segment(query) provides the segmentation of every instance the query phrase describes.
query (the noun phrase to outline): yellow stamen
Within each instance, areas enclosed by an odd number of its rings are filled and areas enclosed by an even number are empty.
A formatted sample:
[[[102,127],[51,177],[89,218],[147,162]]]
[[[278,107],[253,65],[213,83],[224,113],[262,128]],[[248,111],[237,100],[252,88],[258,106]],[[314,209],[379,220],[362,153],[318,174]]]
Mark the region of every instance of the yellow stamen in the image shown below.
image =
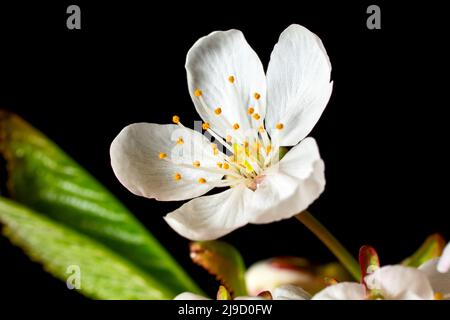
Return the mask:
[[[194,92],[194,94],[197,98],[198,97],[202,96],[202,91],[200,89],[196,89]]]
[[[261,148],[261,144],[259,142],[255,142],[253,146],[256,150],[259,150]]]
[[[180,120],[179,116],[175,115],[172,117],[172,119],[173,123],[177,124],[181,121]]]
[[[254,111],[255,111],[253,107],[249,107],[248,110],[248,114],[250,114],[250,115],[254,113]]]
[[[181,180],[182,177],[180,173],[176,173],[173,178],[175,178],[173,179],[177,181]]]
[[[239,151],[239,147],[237,143],[233,143],[233,154],[232,156],[234,161],[237,161],[237,157],[238,157],[240,153]]]
[[[285,127],[284,126],[282,123],[277,123],[276,125],[276,129],[281,130]]]
[[[259,120],[260,119],[260,115],[257,113],[256,112],[253,116],[253,117],[255,120]]]
[[[273,146],[269,145],[267,146],[265,152],[266,150],[266,155],[267,155],[271,152],[272,148],[272,147]]]
[[[262,125],[260,125],[258,129],[260,133],[264,133],[265,131],[264,126]]]
[[[228,80],[230,83],[234,83],[235,81],[235,80],[234,76],[229,76]]]
[[[176,143],[179,145],[182,145],[184,142],[183,138],[181,137],[179,137]]]
[[[221,168],[223,167],[223,164],[220,162],[218,162],[217,165],[220,169]]]
[[[204,178],[199,178],[198,181],[201,185],[202,184],[206,183],[206,179]]]
[[[196,167],[200,167],[200,162],[197,160],[193,162],[193,166]]]
[[[248,148],[249,144],[249,142],[248,141],[244,141],[244,148]]]
[[[208,130],[210,128],[210,124],[207,122],[203,123],[202,126],[203,130]]]
[[[240,127],[238,123],[235,123],[233,126],[234,131],[235,130],[238,130],[239,128]]]
[[[216,115],[220,115],[222,113],[222,109],[219,107],[214,110],[214,111]]]
[[[228,163],[224,163],[223,165],[223,169],[227,169],[225,170],[229,169],[229,164]]]
[[[250,163],[246,160],[244,161],[244,165],[246,169],[249,173],[253,172],[254,169],[253,168]]]
[[[162,159],[166,158],[167,156],[167,154],[162,152],[160,153],[159,154],[159,158]]]
[[[255,92],[254,94],[254,98],[257,100],[259,100],[261,96],[259,93]]]
[[[444,298],[444,296],[442,292],[435,292],[434,295],[434,299],[437,300],[443,300]]]

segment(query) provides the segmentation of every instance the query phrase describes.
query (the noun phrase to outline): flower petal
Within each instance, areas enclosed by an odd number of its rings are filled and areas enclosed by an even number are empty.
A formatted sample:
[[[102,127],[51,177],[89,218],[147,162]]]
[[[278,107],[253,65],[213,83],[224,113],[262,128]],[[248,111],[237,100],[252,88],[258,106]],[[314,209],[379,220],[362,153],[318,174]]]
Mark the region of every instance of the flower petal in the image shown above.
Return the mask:
[[[342,282],[328,287],[324,289],[315,295],[311,300],[365,300],[365,291],[364,286],[358,283],[346,282]]]
[[[240,127],[239,131],[243,132],[250,127],[251,119],[247,112],[248,108],[252,106],[259,112],[262,120],[265,112],[266,90],[266,80],[263,67],[257,55],[246,41],[241,31],[237,30],[217,31],[199,39],[187,53],[186,66],[189,90],[197,111],[204,121],[209,122],[214,130],[224,138],[233,124],[238,123]],[[214,112],[218,107],[222,112],[218,115]],[[259,100],[255,99],[255,93],[259,94]],[[201,90],[201,97],[196,96],[200,92],[195,90]]]
[[[300,144],[291,149],[278,164],[270,169],[255,191],[247,195],[248,205],[247,211],[252,223],[267,223],[288,218],[305,210],[323,192],[325,184],[324,171],[324,164],[320,157],[317,145],[313,138],[308,138],[303,140]]]
[[[438,271],[442,273],[446,273],[450,272],[450,243],[448,243],[445,248],[443,253],[440,259],[439,263],[437,267]]]
[[[267,130],[272,133],[278,123],[284,124],[280,139],[281,146],[293,146],[308,135],[320,117],[329,100],[332,90],[332,82],[330,82],[331,66],[328,56],[320,39],[307,29],[299,25],[290,25],[280,36],[279,41],[273,50],[267,72],[267,85],[268,91],[267,102],[266,125]]]
[[[173,300],[212,300],[205,297],[189,292],[184,292],[176,296]]]
[[[293,285],[285,285],[278,287],[274,290],[273,294],[274,300],[309,300],[311,299],[311,295],[300,287]]]
[[[246,192],[252,192],[241,184],[220,193],[194,199],[172,212],[165,216],[166,222],[179,234],[191,240],[211,240],[216,239],[248,223],[244,201]]]
[[[440,272],[437,267],[439,266],[441,258],[435,258],[431,259],[420,266],[419,269],[426,274],[431,285],[435,293],[438,292],[443,294],[444,299],[450,299],[450,271],[445,273]]]
[[[191,165],[196,159],[204,166],[215,166],[215,162],[211,155],[210,143],[201,133],[174,125],[162,125],[150,123],[137,123],[125,127],[113,141],[110,150],[111,162],[114,172],[121,183],[134,194],[163,201],[184,200],[199,196],[214,188],[207,183],[203,184],[198,183],[198,179],[203,178],[209,181],[221,179],[222,175],[208,172],[201,171],[195,168],[186,168],[160,158],[160,153],[177,163],[184,163]],[[179,180],[173,179],[177,173],[181,175]],[[184,140],[182,144],[175,143],[180,139]]]
[[[425,274],[421,271],[415,268],[398,265],[394,265],[392,266],[386,266],[379,269],[365,278],[367,285],[375,289],[379,290],[384,299],[391,300],[409,300],[413,299],[428,300],[434,299],[434,294],[431,286]]]

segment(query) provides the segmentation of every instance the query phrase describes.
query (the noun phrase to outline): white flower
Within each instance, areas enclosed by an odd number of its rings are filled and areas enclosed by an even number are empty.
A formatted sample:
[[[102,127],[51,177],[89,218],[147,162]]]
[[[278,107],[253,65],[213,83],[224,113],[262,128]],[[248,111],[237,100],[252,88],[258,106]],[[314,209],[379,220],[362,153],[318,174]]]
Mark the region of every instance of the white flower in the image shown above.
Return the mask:
[[[426,274],[435,293],[437,293],[439,298],[447,300],[450,300],[450,242],[446,247],[441,257],[432,259],[426,262],[419,267],[420,270]]]
[[[450,277],[448,273],[445,278],[441,273],[439,278],[436,277],[436,265],[437,261],[433,259],[424,264],[418,269],[399,265],[387,266],[378,269],[371,274],[365,277],[365,281],[371,289],[376,289],[380,298],[390,300],[422,300],[445,299],[450,298]],[[361,283],[342,282],[328,287],[316,294],[312,300],[362,300],[368,298],[365,288]]]
[[[448,243],[445,248],[437,266],[437,270],[442,273],[449,273],[450,269],[450,243]]]
[[[271,291],[270,295],[273,300],[308,300],[312,297],[308,293],[301,288],[293,285],[285,285],[278,287]],[[176,296],[173,300],[209,300],[208,298],[192,293],[188,292],[184,292]],[[264,299],[263,297],[255,296],[240,296],[242,297],[237,297],[233,300],[255,300]]]
[[[266,223],[291,217],[307,208],[322,192],[325,184],[323,163],[314,139],[306,137],[319,119],[331,95],[332,87],[330,80],[331,64],[320,39],[304,27],[292,24],[281,35],[278,43],[273,50],[266,76],[258,57],[248,44],[240,31],[234,30],[214,32],[198,40],[187,54],[186,66],[189,91],[197,111],[204,122],[203,129],[217,139],[213,145],[200,133],[184,127],[176,115],[173,119],[176,125],[162,125],[150,123],[138,123],[125,127],[112,143],[110,152],[113,170],[122,184],[135,194],[163,201],[184,200],[197,197],[164,217],[169,225],[183,236],[192,240],[209,240],[218,238],[248,223]],[[231,187],[221,193],[198,197],[216,187]],[[294,146],[280,161],[278,151],[280,146]],[[227,149],[229,155],[221,151],[221,144]]]

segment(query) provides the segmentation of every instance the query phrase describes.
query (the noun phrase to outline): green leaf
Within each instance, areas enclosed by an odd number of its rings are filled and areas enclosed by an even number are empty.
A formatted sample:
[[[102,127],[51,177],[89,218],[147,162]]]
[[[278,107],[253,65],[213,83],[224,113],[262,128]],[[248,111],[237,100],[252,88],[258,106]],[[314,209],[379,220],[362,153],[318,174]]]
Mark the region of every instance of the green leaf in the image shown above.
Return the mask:
[[[6,160],[8,177],[7,185],[11,198],[65,226],[88,236],[106,246],[164,285],[174,295],[184,291],[202,294],[196,285],[166,251],[122,204],[88,173],[41,133],[14,114],[0,111],[0,152]]]
[[[439,257],[442,253],[444,249],[446,243],[444,238],[440,234],[436,233],[429,236],[421,246],[414,254],[403,261],[402,264],[408,266],[414,267],[418,267],[427,261],[431,259]]]
[[[242,258],[239,252],[232,246],[227,243],[220,241],[201,241],[191,243],[190,247],[191,257],[194,262],[195,263],[201,266],[218,279],[234,297],[247,295],[245,279],[245,266]]]
[[[173,293],[160,284],[157,278],[151,277],[101,244],[87,237],[24,207],[0,196],[0,222],[4,225],[3,232],[14,244],[20,247],[34,260],[43,264],[46,270],[61,280],[66,281],[72,274],[69,269],[75,265],[80,271],[80,289],[87,297],[102,299],[170,299]]]

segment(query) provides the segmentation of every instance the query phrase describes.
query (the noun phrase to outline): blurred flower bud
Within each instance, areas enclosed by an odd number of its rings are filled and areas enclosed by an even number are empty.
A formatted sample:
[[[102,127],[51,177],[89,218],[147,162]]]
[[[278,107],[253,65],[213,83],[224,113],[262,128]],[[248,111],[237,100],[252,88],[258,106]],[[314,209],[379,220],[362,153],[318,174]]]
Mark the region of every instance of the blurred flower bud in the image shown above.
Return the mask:
[[[248,293],[255,296],[264,291],[272,291],[277,287],[284,285],[295,285],[300,287],[312,294],[320,290],[326,286],[323,278],[315,274],[314,269],[306,259],[294,257],[277,257],[266,260],[260,261],[252,265],[246,272],[246,281]]]

